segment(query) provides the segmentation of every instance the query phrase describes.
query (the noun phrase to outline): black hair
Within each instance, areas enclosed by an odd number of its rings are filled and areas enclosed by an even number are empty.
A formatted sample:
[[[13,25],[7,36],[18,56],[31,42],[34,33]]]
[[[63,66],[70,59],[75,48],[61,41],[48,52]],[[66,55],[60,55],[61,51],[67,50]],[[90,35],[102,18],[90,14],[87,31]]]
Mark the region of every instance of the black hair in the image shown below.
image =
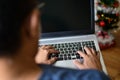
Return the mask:
[[[37,5],[37,1],[35,0],[0,0],[0,56],[3,55],[3,56],[6,55],[10,55],[20,47],[20,42],[21,38],[20,34],[21,26],[24,20]],[[9,53],[11,54],[8,54]]]

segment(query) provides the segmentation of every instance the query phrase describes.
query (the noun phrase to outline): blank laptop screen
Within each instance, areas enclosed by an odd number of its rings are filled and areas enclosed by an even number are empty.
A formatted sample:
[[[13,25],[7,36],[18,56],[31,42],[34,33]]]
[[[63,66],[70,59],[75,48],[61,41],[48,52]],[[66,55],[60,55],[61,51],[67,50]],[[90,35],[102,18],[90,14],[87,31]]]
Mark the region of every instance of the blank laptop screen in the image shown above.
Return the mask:
[[[44,9],[43,7],[41,11],[42,15],[42,18],[41,16],[42,22],[42,37],[51,37],[68,36],[74,35],[87,34],[94,33],[94,16],[93,12],[94,14],[93,8],[94,10],[94,4],[93,0],[43,0],[43,1],[45,4]]]

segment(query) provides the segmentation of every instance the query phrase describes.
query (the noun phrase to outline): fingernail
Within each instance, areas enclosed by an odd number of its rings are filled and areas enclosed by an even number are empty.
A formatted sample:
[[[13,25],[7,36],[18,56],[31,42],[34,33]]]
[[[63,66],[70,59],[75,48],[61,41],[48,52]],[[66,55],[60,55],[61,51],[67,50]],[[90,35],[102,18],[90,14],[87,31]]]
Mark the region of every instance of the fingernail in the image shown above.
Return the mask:
[[[88,47],[86,46],[84,46],[84,49]]]

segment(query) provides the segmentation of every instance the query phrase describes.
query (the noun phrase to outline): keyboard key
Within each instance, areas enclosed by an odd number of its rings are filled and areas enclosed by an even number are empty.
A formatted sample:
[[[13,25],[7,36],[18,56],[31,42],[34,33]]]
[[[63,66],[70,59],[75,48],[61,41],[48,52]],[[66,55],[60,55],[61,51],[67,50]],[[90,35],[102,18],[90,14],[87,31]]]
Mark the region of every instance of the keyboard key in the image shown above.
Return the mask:
[[[76,54],[76,57],[79,58],[80,58],[80,56],[77,52]]]
[[[52,57],[58,57],[58,54],[52,53],[54,54],[49,55]]]
[[[79,47],[79,50],[82,51],[82,47]]]
[[[94,46],[93,47],[93,48],[96,52],[96,47]]]
[[[68,56],[68,60],[71,60],[71,56]]]
[[[76,55],[70,57],[73,59],[76,59]]]
[[[73,53],[70,55],[74,56],[76,54]]]
[[[59,60],[63,60],[62,56],[61,58],[60,56],[58,59],[59,62]]]
[[[64,56],[64,60],[67,60],[67,56]]]

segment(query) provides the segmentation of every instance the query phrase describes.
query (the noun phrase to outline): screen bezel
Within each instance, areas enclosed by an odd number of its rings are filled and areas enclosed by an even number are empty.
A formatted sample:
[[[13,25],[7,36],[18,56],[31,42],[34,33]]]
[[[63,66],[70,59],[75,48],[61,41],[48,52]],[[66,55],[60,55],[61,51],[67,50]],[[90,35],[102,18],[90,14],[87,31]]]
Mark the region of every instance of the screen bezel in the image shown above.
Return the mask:
[[[94,0],[90,0],[91,16],[91,22],[90,29],[84,30],[75,31],[71,31],[57,32],[43,33],[41,35],[42,40],[44,38],[50,38],[61,37],[70,36],[81,35],[94,34],[95,30],[95,26],[94,15]]]

